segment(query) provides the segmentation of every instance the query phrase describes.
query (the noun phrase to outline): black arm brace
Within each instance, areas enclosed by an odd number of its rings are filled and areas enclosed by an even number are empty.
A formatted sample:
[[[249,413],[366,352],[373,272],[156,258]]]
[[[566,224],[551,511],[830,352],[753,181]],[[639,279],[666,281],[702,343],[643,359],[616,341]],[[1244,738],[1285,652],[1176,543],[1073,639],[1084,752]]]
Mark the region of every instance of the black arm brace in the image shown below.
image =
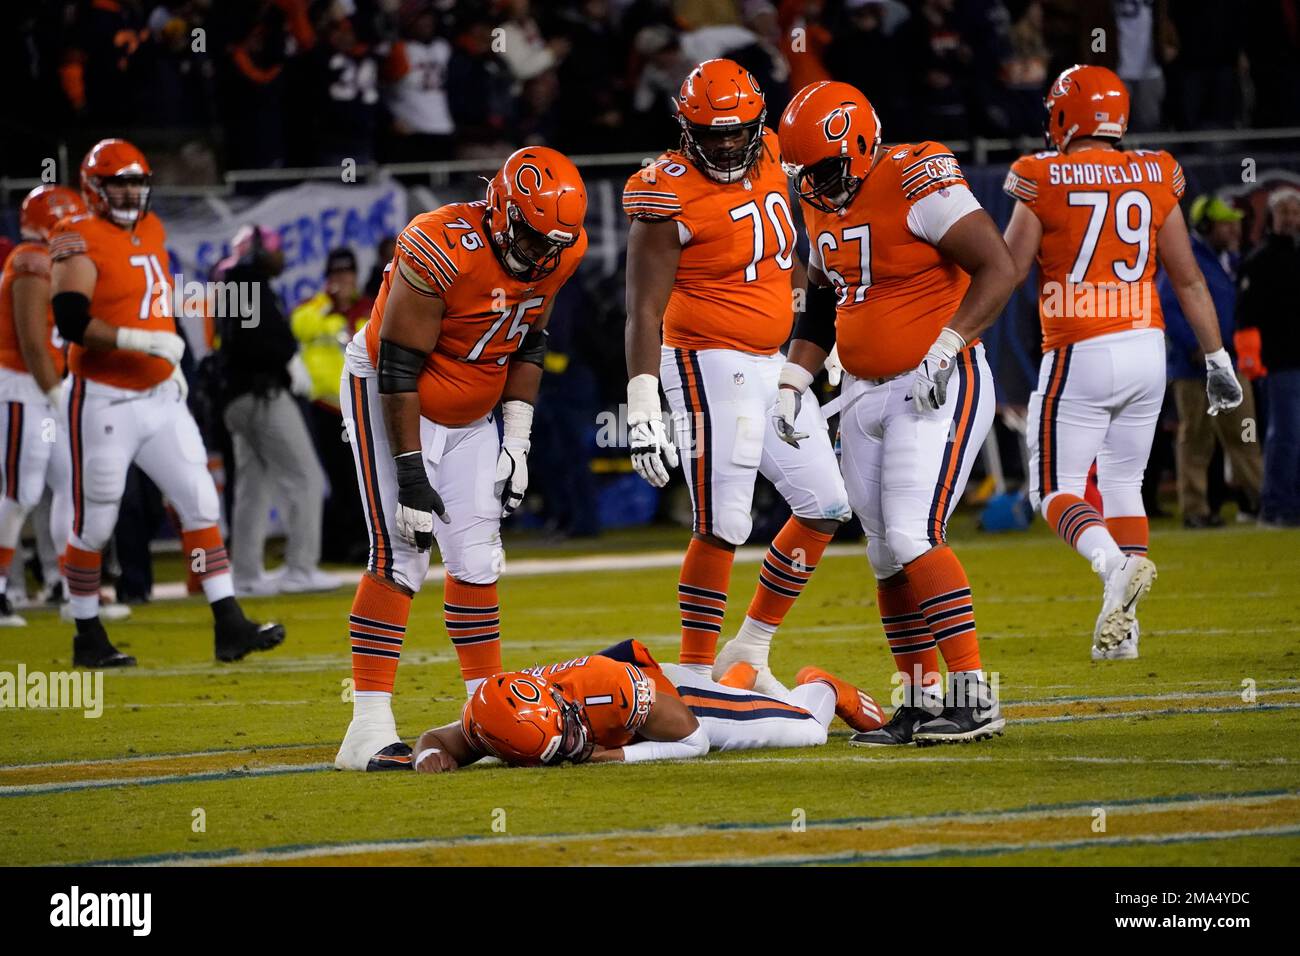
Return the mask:
[[[544,363],[547,347],[549,333],[545,330],[530,330],[523,338],[519,347],[511,357],[511,361],[527,362],[542,367]]]
[[[91,319],[89,311],[89,298],[80,292],[63,292],[55,295],[52,301],[57,329],[64,340],[82,345],[86,329]]]
[[[829,286],[810,285],[807,289],[804,310],[797,315],[792,338],[808,340],[828,352],[833,348],[836,340],[836,292]]]
[[[418,391],[418,378],[427,358],[427,354],[381,338],[379,351],[378,370],[378,389],[381,394],[409,393]]]

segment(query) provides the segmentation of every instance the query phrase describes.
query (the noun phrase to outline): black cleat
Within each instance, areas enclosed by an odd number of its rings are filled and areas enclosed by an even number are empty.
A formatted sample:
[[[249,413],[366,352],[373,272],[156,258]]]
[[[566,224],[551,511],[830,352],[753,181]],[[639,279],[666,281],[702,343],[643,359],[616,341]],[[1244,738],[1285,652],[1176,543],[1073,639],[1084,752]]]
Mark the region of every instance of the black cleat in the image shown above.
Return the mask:
[[[232,662],[240,660],[250,652],[270,650],[282,643],[285,637],[285,630],[282,624],[274,623],[258,624],[247,619],[238,621],[221,623],[216,626],[215,643],[215,654],[217,659],[224,662]]]
[[[366,767],[366,772],[374,772],[398,770],[413,770],[414,766],[412,747],[402,742],[397,742],[386,747],[371,757]]]
[[[1005,721],[996,702],[986,706],[947,706],[941,714],[926,721],[914,731],[913,738],[919,747],[947,743],[968,743],[1004,735]]]
[[[889,722],[877,729],[853,734],[849,739],[849,744],[857,746],[904,746],[912,743],[914,732],[924,722],[933,719],[934,715],[923,708],[914,706],[902,706],[896,709]]]
[[[109,640],[106,632],[98,618],[77,620],[78,633],[74,636],[73,651],[73,666],[94,669],[118,668],[137,666],[136,658],[119,651]]]

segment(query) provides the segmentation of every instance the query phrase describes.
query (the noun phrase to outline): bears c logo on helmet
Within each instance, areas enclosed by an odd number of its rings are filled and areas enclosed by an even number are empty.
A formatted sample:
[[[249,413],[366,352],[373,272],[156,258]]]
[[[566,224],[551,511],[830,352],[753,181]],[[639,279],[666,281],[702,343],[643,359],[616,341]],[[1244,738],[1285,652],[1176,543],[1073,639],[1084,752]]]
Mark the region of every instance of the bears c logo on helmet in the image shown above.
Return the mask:
[[[850,128],[850,119],[848,111],[854,108],[854,103],[847,106],[837,107],[828,114],[823,124],[823,131],[828,141],[833,142],[843,139]]]
[[[530,681],[522,679],[518,679],[511,682],[509,689],[512,694],[525,703],[538,703],[541,699],[541,692],[539,688]]]
[[[1050,96],[1054,98],[1064,96],[1071,86],[1071,79],[1067,72],[1060,75],[1051,88]]]
[[[542,175],[540,170],[537,166],[530,164],[523,164],[518,169],[515,176],[515,184],[517,189],[524,195],[533,195],[533,189],[540,190],[542,186]],[[524,182],[524,175],[526,171],[532,174],[533,184],[531,188]]]

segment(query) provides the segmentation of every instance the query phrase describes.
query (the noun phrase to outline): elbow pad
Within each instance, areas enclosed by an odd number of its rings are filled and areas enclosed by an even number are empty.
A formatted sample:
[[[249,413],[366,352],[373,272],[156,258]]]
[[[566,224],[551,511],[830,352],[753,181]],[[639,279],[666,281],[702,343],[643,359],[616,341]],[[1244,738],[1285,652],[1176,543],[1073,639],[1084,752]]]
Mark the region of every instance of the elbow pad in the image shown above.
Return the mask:
[[[66,341],[81,345],[84,339],[85,331],[91,319],[89,311],[90,300],[84,294],[77,292],[63,292],[55,295],[52,302],[56,325],[61,337]]]
[[[794,327],[793,338],[807,340],[829,352],[836,343],[836,293],[832,287],[811,285],[806,289],[805,308],[798,316]]]
[[[548,345],[548,333],[544,330],[531,330],[524,337],[519,347],[511,357],[511,361],[527,362],[542,367],[544,363]]]
[[[381,340],[379,349],[378,372],[378,389],[381,394],[409,393],[418,391],[418,378],[427,358],[427,354],[386,340]]]

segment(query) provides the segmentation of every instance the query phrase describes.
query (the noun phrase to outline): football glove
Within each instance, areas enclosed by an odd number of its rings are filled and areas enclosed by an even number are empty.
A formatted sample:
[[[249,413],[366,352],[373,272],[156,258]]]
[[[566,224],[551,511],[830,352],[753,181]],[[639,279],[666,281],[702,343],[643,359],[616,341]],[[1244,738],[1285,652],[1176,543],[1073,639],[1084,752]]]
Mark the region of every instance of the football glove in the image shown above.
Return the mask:
[[[170,332],[123,328],[119,328],[116,337],[116,348],[141,352],[152,356],[164,359],[174,366],[178,365],[185,350],[184,340],[178,335]]]
[[[659,382],[652,374],[640,374],[628,382],[628,408],[629,442],[633,469],[653,487],[662,488],[669,482],[669,470],[678,466],[679,459],[676,447],[664,424],[659,401]]]
[[[290,391],[293,395],[305,398],[310,398],[313,390],[313,384],[311,375],[300,352],[296,352],[286,365],[286,370],[290,380]]]
[[[179,395],[179,402],[186,403],[189,392],[189,385],[179,365],[174,366],[169,380],[175,383],[177,387]]]
[[[1223,411],[1229,411],[1238,407],[1243,400],[1243,393],[1229,356],[1225,348],[1221,348],[1217,351],[1206,355],[1208,415],[1215,416]]]
[[[799,448],[799,441],[809,436],[805,433],[797,432],[795,423],[800,410],[802,394],[812,382],[813,374],[803,367],[788,361],[781,370],[775,402],[771,412],[771,417],[776,433],[781,440],[794,447]]]
[[[838,346],[836,343],[828,354],[824,364],[824,368],[827,374],[828,384],[832,387],[839,387],[843,376],[844,370],[838,354]]]
[[[945,404],[949,380],[955,368],[955,359],[958,353],[967,346],[962,336],[949,328],[945,327],[927,353],[914,375],[912,394],[914,404],[917,409],[927,408],[938,411]]]
[[[502,518],[509,517],[522,503],[528,484],[527,456],[530,449],[530,434],[533,415],[533,405],[521,400],[509,400],[502,405],[503,441],[496,468],[494,491],[502,506]]]
[[[398,484],[398,506],[396,516],[397,531],[401,538],[420,552],[428,551],[432,548],[433,514],[437,515],[444,523],[449,523],[442,500],[430,484],[424,466],[422,451],[417,450],[395,456],[394,460],[396,468]]]

